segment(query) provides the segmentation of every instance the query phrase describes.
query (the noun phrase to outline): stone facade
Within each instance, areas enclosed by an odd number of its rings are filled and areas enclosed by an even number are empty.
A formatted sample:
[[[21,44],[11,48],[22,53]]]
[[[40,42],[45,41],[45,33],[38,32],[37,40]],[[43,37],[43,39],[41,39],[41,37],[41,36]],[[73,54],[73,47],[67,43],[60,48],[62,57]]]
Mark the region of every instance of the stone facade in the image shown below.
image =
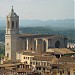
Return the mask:
[[[5,55],[7,58],[7,59],[11,60],[15,60],[16,58],[16,51],[18,46],[17,45],[18,38],[19,30],[19,16],[16,16],[18,15],[14,12],[13,7],[12,7],[11,11],[7,17],[7,23],[6,28],[5,41]]]
[[[16,53],[19,52],[21,52],[27,50],[31,50],[36,52],[43,53],[47,51],[49,50],[47,49],[54,48],[66,48],[67,44],[67,39],[60,35],[50,35],[46,34],[42,35],[37,34],[39,35],[35,34],[36,35],[32,34],[19,34],[19,16],[17,16],[17,15],[14,11],[13,6],[11,10],[11,11],[7,17],[6,33],[5,36],[5,57],[6,55],[7,59],[12,60],[14,60],[18,58],[18,55],[16,58]]]

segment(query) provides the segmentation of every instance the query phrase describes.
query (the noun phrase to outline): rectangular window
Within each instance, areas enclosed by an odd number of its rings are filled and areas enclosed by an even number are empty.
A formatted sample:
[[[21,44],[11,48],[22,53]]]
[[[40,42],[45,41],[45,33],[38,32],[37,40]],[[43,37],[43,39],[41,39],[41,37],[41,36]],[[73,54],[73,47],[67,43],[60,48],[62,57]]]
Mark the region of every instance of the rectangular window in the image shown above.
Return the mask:
[[[47,63],[47,66],[49,66],[49,63]]]
[[[36,67],[36,71],[37,70],[40,68]]]
[[[68,71],[68,75],[70,75],[70,71]]]
[[[35,62],[33,62],[33,65],[35,65]]]
[[[26,58],[27,60],[27,57]]]
[[[7,53],[7,57],[9,58],[9,53]]]
[[[39,67],[39,70],[41,70],[41,67]]]
[[[28,59],[29,61],[29,56]]]
[[[62,71],[60,71],[60,75],[62,75]]]
[[[47,63],[44,63],[44,67],[46,64]]]
[[[24,58],[25,60],[25,57]]]
[[[29,63],[32,64],[32,62]]]
[[[45,71],[45,68],[42,69]]]

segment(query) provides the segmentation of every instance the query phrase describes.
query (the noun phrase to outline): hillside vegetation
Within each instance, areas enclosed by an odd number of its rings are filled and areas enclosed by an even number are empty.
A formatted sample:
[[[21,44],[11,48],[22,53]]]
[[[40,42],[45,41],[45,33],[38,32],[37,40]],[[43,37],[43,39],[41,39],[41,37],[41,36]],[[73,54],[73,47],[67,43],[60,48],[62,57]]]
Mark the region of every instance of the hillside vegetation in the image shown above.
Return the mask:
[[[62,35],[68,38],[68,41],[73,42],[75,42],[75,32],[73,28],[69,28],[59,27],[61,28],[55,27],[22,27],[21,26],[20,31],[21,34],[25,33],[34,34],[55,34]],[[4,34],[5,36],[5,30],[1,30],[0,28],[0,39],[1,43],[3,41],[4,43],[5,39],[4,41],[5,38]]]
[[[73,28],[65,28],[51,27],[21,27],[20,30],[20,34],[26,33],[33,34],[55,34],[62,35],[66,37],[67,37],[69,42],[75,43],[75,33]],[[5,30],[1,29],[0,30],[0,42],[4,42],[5,40],[4,41],[5,37]],[[1,58],[4,54],[4,49],[5,51],[4,46],[5,45],[0,45],[0,56]]]

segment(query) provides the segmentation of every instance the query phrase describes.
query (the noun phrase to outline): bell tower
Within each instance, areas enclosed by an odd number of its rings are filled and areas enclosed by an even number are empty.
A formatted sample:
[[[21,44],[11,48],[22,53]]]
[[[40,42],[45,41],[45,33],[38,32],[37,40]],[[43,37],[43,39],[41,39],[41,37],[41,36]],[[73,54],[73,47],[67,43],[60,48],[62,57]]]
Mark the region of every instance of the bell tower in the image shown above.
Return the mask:
[[[13,5],[11,11],[9,14],[8,16],[7,14],[7,21],[6,30],[6,34],[11,34],[11,35],[15,34],[19,34],[19,16],[16,16],[18,15],[14,12]]]
[[[14,12],[13,5],[11,11],[7,16],[7,21],[6,28],[5,41],[5,57],[9,60],[16,60],[16,56],[17,44],[19,31],[19,16]]]

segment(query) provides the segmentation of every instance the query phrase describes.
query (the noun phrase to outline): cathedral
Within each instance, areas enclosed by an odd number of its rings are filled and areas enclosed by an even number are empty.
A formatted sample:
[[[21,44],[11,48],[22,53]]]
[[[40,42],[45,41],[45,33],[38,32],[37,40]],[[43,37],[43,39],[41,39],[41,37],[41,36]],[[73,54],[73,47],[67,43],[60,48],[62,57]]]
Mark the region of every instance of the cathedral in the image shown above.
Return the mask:
[[[60,35],[56,35],[42,34],[20,34],[19,31],[19,17],[15,12],[12,6],[11,12],[7,15],[7,21],[6,19],[7,22],[6,27],[5,42],[5,57],[9,59],[7,60],[16,60],[17,58],[17,53],[20,52],[18,53],[30,50],[33,51],[40,53],[44,53],[48,51],[48,49],[51,53],[53,51],[49,49],[54,48],[66,48],[67,46],[67,38],[64,37]]]

